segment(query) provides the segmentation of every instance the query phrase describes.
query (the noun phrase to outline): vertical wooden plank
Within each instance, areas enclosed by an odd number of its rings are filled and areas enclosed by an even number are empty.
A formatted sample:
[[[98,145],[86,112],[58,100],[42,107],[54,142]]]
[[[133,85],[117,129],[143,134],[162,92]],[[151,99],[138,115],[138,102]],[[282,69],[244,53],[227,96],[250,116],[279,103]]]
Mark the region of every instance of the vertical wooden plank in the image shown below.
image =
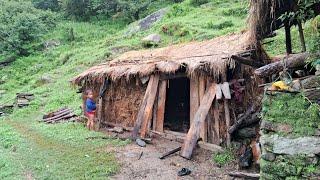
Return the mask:
[[[212,104],[213,99],[214,101],[216,90],[216,84],[214,83],[209,86],[209,87],[206,92],[196,113],[194,116],[194,118],[193,122],[190,126],[190,128],[183,144],[181,152],[181,156],[185,158],[190,159],[194,148],[200,136],[200,127],[202,122],[205,121],[207,115]]]
[[[141,129],[141,137],[144,139],[148,131],[149,126],[148,126],[150,122],[152,117],[152,113],[153,107],[155,100],[158,88],[159,80],[159,75],[155,75],[153,81],[151,88],[150,93],[147,99],[147,101],[143,115],[143,117]]]
[[[141,127],[143,120],[144,113],[147,102],[147,100],[149,96],[153,83],[154,79],[154,75],[151,75],[149,80],[147,88],[143,99],[140,105],[139,111],[137,117],[134,128],[132,132],[132,137],[134,140],[137,136]]]
[[[166,96],[167,84],[167,80],[162,80],[160,83],[159,87],[158,100],[157,111],[156,116],[157,121],[156,122],[156,126],[155,130],[159,132],[163,132],[164,121],[165,109]]]
[[[153,112],[152,123],[152,130],[156,130],[157,116],[158,106],[159,92],[159,86],[158,88],[158,92],[157,92],[153,108]]]
[[[284,26],[285,24],[285,35],[286,39],[285,37],[286,43],[286,50],[287,54],[292,54],[292,47],[291,34],[291,30],[290,32],[291,27],[292,26],[290,26],[288,21],[285,21]]]
[[[204,76],[200,76],[199,79],[199,102],[201,102],[203,97],[205,93],[205,89],[206,85],[205,77]],[[201,124],[200,132],[200,136],[204,142],[205,142],[209,141],[207,139],[207,127],[208,123],[207,123],[209,115],[204,122]]]
[[[226,129],[228,130],[230,127],[230,114],[229,103],[227,99],[225,97],[224,102],[225,115],[226,121]],[[231,138],[230,134],[226,131],[227,142],[225,143],[227,143],[227,147],[230,147],[231,143]]]
[[[190,127],[193,121],[194,117],[198,109],[199,105],[199,78],[197,77],[192,77],[194,78],[190,78]]]
[[[212,134],[213,134],[213,137],[212,137],[214,145],[215,144],[220,145],[220,122],[219,113],[220,115],[219,110],[219,104],[218,100],[215,100],[214,105],[214,111],[213,109],[214,117],[214,130]]]

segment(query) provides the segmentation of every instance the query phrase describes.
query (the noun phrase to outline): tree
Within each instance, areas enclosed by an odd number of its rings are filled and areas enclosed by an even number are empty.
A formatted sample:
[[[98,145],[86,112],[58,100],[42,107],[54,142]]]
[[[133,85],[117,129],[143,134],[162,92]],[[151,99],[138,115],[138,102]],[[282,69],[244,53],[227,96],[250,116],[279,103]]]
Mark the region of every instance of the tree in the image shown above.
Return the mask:
[[[48,10],[55,11],[59,11],[61,8],[61,4],[59,0],[32,0],[32,2],[34,6],[35,7],[39,9]]]
[[[8,54],[27,55],[30,53],[30,49],[32,49],[31,44],[36,41],[40,39],[47,31],[55,26],[55,21],[53,13],[46,11],[44,11],[34,8],[31,2],[21,1],[10,1],[6,0],[4,1],[0,1],[0,41],[1,39],[0,48],[0,54]]]

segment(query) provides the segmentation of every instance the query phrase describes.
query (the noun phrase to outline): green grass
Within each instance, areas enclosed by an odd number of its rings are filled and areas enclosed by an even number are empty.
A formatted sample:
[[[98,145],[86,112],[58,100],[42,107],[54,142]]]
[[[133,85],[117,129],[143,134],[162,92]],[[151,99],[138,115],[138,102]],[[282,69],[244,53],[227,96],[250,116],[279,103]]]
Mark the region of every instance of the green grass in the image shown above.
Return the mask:
[[[212,160],[219,166],[223,166],[230,163],[231,162],[235,160],[235,158],[234,153],[232,149],[227,149],[222,152],[218,152],[214,154],[213,153]]]
[[[301,95],[294,95],[286,94],[284,95],[278,95],[275,97],[265,97],[263,101],[263,107],[262,111],[264,120],[273,122],[278,123],[286,123],[292,126],[293,130],[292,135],[313,135],[316,129],[320,127],[320,109],[319,105],[315,104],[311,104]]]

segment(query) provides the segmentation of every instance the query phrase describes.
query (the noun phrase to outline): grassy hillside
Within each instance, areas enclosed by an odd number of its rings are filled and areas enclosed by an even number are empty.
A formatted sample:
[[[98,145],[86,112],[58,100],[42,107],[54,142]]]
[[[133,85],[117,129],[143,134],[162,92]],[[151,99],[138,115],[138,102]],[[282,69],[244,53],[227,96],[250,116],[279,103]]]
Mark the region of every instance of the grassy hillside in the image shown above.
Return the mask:
[[[173,4],[166,1],[158,1],[149,11],[153,11],[163,7],[169,8],[169,13],[163,20],[154,25],[151,29],[128,36],[124,35],[130,27],[124,22],[116,19],[96,20],[89,22],[82,22],[63,20],[59,21],[56,28],[47,34],[43,41],[52,40],[60,40],[60,45],[48,50],[38,51],[27,57],[21,57],[9,66],[0,69],[0,104],[12,104],[15,100],[15,94],[19,92],[27,92],[34,93],[35,97],[30,106],[22,109],[14,109],[10,116],[0,117],[0,179],[18,179],[32,177],[39,179],[61,178],[66,179],[73,177],[80,178],[102,178],[116,172],[119,167],[112,154],[102,151],[97,152],[94,150],[113,145],[121,145],[127,142],[108,140],[86,141],[85,137],[98,136],[102,134],[88,131],[81,125],[76,123],[70,123],[54,125],[47,125],[38,123],[44,113],[67,106],[73,109],[79,114],[81,113],[80,106],[81,102],[80,95],[76,93],[76,89],[70,85],[69,80],[73,77],[90,67],[118,56],[122,50],[143,49],[140,39],[151,33],[158,33],[162,36],[163,40],[159,46],[183,42],[208,39],[232,32],[237,32],[245,29],[246,13],[248,5],[246,1],[224,0],[211,0],[213,1],[201,7],[191,6],[188,1],[178,4]],[[74,41],[70,35],[71,28],[74,33]],[[50,80],[45,82],[43,79]]]

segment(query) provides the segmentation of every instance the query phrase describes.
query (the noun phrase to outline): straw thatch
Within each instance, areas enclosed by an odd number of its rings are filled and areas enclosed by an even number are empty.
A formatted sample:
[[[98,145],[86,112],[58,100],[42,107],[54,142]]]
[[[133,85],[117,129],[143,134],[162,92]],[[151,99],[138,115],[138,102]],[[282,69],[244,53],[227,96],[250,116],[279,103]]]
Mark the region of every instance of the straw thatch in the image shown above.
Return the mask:
[[[274,31],[282,27],[283,27],[283,23],[279,17],[283,14],[287,12],[293,12],[298,0],[250,0],[250,10],[249,23],[250,35],[253,39],[260,40],[264,38],[269,36]],[[310,6],[310,10],[313,10],[316,15],[320,13],[320,3],[314,3],[314,5]],[[290,24],[292,25],[297,24],[297,21],[291,21]]]
[[[250,50],[249,33],[240,33],[220,37],[210,40],[202,42],[194,42],[166,47],[152,50],[134,51],[128,52],[109,62],[95,66],[82,73],[73,79],[72,82],[79,85],[85,82],[90,83],[101,82],[106,78],[115,81],[125,78],[128,80],[135,77],[142,77],[147,76],[153,73],[174,73],[182,67],[186,69],[187,74],[191,76],[195,73],[207,73],[214,77],[217,77],[226,71],[227,67],[233,68],[235,66],[235,62],[230,57],[233,55],[239,55]]]

